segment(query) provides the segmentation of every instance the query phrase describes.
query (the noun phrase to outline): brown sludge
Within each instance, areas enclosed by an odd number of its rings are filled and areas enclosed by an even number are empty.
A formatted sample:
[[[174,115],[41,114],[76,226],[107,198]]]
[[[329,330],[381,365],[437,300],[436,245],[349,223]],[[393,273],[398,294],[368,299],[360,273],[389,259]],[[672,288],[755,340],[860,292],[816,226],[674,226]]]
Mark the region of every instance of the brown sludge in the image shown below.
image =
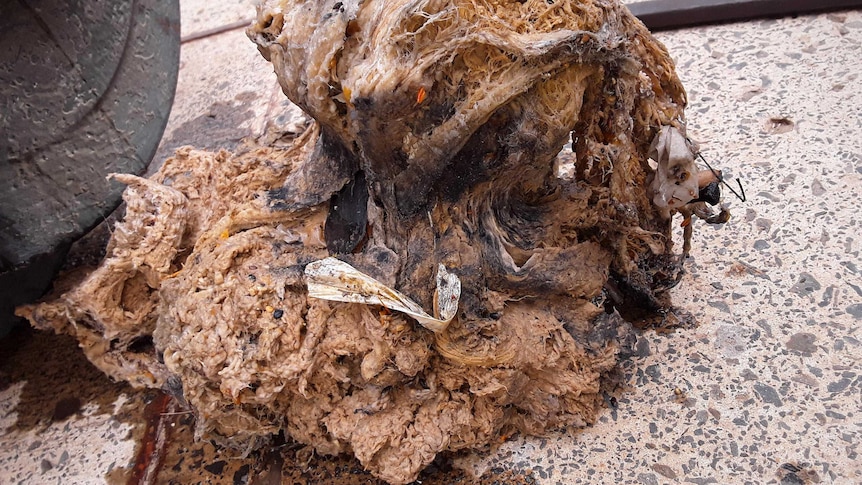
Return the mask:
[[[310,0],[265,2],[248,34],[275,68],[285,94],[317,121],[290,148],[256,147],[237,155],[182,149],[149,180],[125,175],[127,214],[114,231],[105,261],[73,288],[48,303],[20,309],[37,326],[75,335],[91,360],[111,377],[175,393],[195,412],[197,435],[243,451],[256,449],[281,430],[323,454],[353,453],[370,472],[392,483],[408,483],[442,451],[481,449],[515,432],[534,434],[593,422],[631,335],[629,322],[669,308],[666,290],[678,281],[682,259],[672,251],[670,217],[698,194],[692,147],[684,139],[685,95],[666,50],[616,1],[474,1]],[[304,267],[332,254],[429,309],[434,307],[435,274],[440,263],[461,279],[462,293],[457,315],[445,329],[434,334],[405,315],[377,306],[326,301],[307,297]],[[563,177],[561,147],[571,139],[575,169]]]

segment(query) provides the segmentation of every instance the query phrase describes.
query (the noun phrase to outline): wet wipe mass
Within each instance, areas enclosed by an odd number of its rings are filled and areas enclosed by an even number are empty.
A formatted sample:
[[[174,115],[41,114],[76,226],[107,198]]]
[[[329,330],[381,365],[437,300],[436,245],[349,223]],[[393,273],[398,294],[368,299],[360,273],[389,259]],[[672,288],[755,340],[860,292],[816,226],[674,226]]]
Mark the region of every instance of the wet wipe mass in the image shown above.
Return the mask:
[[[262,446],[281,431],[323,454],[353,453],[370,472],[391,483],[408,483],[441,452],[481,449],[514,433],[536,434],[594,422],[603,405],[602,393],[615,389],[619,362],[629,353],[635,326],[664,318],[671,306],[667,290],[678,283],[691,235],[691,215],[722,222],[709,208],[720,173],[696,167],[697,145],[686,136],[685,94],[666,50],[624,6],[612,1],[469,1],[265,1],[247,34],[273,66],[285,94],[315,121],[289,146],[249,146],[237,153],[181,149],[150,179],[117,174],[125,189],[126,217],[115,228],[102,265],[68,277],[47,302],[18,309],[34,326],[74,335],[91,361],[111,377],[171,393],[195,414],[197,435],[245,453]],[[686,227],[684,251],[673,250],[672,217],[681,212]]]

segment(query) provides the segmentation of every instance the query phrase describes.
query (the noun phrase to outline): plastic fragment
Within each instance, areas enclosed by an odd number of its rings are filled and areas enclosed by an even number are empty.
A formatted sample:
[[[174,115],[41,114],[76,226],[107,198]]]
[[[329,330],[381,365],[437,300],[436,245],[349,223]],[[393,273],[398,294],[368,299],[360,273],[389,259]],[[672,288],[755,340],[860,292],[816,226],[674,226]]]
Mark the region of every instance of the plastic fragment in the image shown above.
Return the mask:
[[[414,318],[424,327],[436,333],[444,331],[457,312],[461,291],[460,279],[456,275],[449,273],[443,264],[438,265],[434,303],[435,316],[429,315],[416,303],[398,291],[388,287],[377,280],[359,271],[349,264],[335,258],[331,257],[309,263],[304,270],[309,297],[333,301],[379,305],[392,310],[404,313]]]
[[[678,128],[671,126],[663,126],[651,145],[649,155],[658,165],[655,177],[651,185],[654,196],[653,201],[655,205],[663,209],[680,207],[698,197],[698,181],[697,172],[694,162],[696,147],[691,146],[684,135]]]

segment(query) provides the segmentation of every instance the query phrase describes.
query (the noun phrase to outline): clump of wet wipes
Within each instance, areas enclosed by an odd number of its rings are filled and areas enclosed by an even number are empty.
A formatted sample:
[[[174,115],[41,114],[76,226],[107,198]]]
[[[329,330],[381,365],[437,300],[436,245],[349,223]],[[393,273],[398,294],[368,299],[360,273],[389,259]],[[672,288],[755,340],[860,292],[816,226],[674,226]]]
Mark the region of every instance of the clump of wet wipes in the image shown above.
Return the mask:
[[[709,179],[693,165],[696,147],[685,139],[685,95],[667,52],[624,7],[612,1],[517,1],[264,1],[248,34],[273,65],[286,95],[316,121],[290,147],[254,146],[236,154],[182,149],[149,180],[125,175],[127,211],[100,266],[46,303],[20,309],[35,326],[76,335],[95,364],[115,378],[170,391],[196,414],[197,435],[247,453],[281,432],[323,454],[353,453],[370,472],[392,483],[408,483],[441,452],[482,449],[514,433],[536,434],[595,421],[632,339],[632,324],[670,308],[667,290],[679,281],[682,259],[674,252],[670,223],[674,212],[703,215],[700,190]],[[571,162],[571,176],[558,177],[560,164]],[[570,140],[573,151],[560,154]]]

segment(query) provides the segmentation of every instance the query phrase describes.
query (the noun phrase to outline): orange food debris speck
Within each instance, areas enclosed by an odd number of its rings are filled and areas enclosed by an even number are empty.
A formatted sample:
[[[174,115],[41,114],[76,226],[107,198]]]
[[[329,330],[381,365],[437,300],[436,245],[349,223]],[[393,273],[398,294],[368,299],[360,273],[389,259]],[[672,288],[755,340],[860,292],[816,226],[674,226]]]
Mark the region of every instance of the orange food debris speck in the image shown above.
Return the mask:
[[[342,90],[342,91],[345,101],[349,103],[351,99],[351,96],[352,92],[350,88],[346,87],[345,86]]]
[[[416,103],[417,105],[422,103],[426,98],[427,97],[427,93],[424,87],[420,87],[417,94]]]
[[[228,230],[226,229],[220,233],[220,237],[221,239],[225,239],[229,238],[230,234]]]

